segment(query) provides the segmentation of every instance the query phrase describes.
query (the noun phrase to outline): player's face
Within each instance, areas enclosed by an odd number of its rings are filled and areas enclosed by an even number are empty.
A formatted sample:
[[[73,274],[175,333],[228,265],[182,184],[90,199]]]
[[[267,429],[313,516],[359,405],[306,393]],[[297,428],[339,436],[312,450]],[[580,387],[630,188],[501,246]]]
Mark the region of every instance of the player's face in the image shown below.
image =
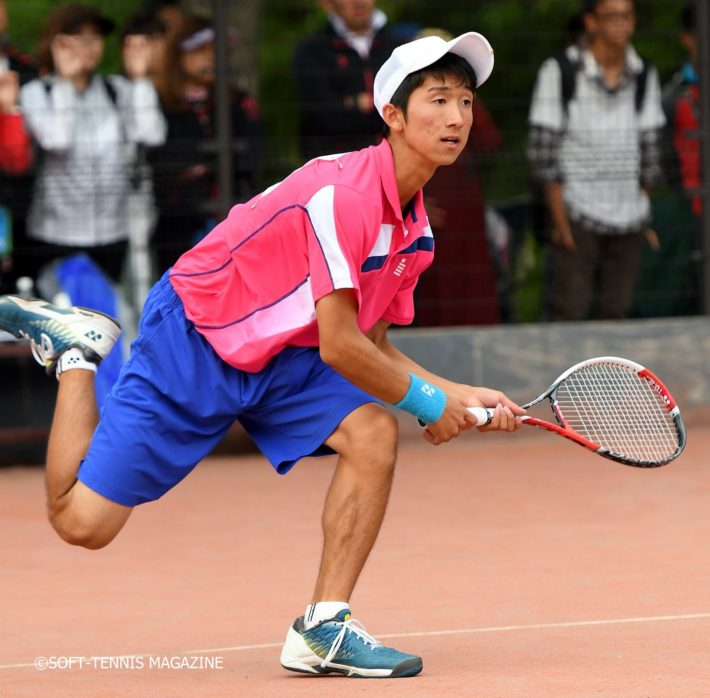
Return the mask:
[[[472,108],[474,95],[471,89],[456,76],[444,76],[443,80],[429,75],[422,84],[411,93],[407,107],[407,113],[403,134],[410,148],[421,157],[436,166],[453,163],[465,147],[473,120]]]
[[[603,0],[592,14],[586,16],[590,33],[606,42],[619,48],[625,47],[630,41],[635,29],[635,19],[634,4],[632,0]]]

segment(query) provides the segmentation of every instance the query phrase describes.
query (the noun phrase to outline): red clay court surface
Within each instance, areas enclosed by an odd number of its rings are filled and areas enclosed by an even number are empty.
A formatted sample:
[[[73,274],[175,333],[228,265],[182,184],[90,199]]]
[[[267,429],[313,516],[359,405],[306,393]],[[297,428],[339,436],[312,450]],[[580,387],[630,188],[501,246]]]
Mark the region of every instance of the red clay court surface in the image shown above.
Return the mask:
[[[677,462],[656,470],[639,470],[604,460],[556,437],[527,429],[513,435],[471,433],[439,449],[406,438],[386,524],[352,601],[355,613],[372,633],[400,648],[424,655],[424,674],[413,679],[363,681],[334,677],[308,677],[283,671],[278,664],[280,644],[293,617],[300,614],[310,595],[320,548],[319,513],[334,459],[305,460],[286,478],[277,477],[260,456],[210,458],[160,501],[137,509],[117,541],[98,553],[70,547],[60,541],[45,521],[42,471],[38,468],[0,469],[0,594],[0,696],[119,696],[410,696],[678,698],[710,697],[710,429],[690,426],[687,451]],[[100,658],[73,668],[37,670],[35,658]],[[209,669],[150,667],[150,661],[198,663],[199,658]],[[104,668],[131,654],[133,668]]]

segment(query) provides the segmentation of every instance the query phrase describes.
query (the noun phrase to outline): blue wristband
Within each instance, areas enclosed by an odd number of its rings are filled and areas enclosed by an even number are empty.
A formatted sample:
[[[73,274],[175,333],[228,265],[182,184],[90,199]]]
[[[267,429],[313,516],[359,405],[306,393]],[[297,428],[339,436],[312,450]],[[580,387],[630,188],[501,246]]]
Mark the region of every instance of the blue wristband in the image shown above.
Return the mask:
[[[437,422],[443,414],[446,404],[446,394],[440,389],[415,375],[410,373],[410,386],[404,397],[398,402],[394,406],[412,414],[425,424]]]

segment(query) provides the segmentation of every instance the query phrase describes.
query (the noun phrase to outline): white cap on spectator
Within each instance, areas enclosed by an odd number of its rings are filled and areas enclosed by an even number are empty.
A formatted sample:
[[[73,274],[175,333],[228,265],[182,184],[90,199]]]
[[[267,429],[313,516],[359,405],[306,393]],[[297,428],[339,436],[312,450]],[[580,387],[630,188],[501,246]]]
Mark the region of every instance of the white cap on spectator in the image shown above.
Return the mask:
[[[408,75],[432,64],[448,53],[454,53],[465,59],[473,69],[476,75],[478,88],[491,74],[494,63],[493,49],[485,37],[475,32],[468,32],[457,37],[448,42],[438,36],[429,36],[398,46],[377,73],[374,82],[374,104],[382,117],[383,106],[390,102],[397,89]]]

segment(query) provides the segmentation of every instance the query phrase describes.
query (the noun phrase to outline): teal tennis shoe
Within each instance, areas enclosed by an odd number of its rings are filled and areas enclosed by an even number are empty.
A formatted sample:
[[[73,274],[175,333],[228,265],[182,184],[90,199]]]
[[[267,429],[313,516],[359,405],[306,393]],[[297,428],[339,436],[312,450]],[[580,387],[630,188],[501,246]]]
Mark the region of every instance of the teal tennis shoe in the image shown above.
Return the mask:
[[[42,300],[21,298],[17,295],[0,296],[0,328],[16,337],[28,340],[31,345],[33,356],[50,374],[54,372],[57,360],[64,351],[73,347],[80,349],[87,361],[99,364],[111,350],[120,335],[120,325],[112,318],[96,311],[77,307],[61,308]]]
[[[352,618],[349,610],[343,610],[333,618],[324,621],[306,631],[303,616],[297,618],[288,632],[281,654],[281,665],[288,670],[311,674],[324,674],[337,673],[356,678],[394,678],[415,676],[422,671],[422,659],[415,655],[407,654],[385,646],[366,631],[362,624]]]

